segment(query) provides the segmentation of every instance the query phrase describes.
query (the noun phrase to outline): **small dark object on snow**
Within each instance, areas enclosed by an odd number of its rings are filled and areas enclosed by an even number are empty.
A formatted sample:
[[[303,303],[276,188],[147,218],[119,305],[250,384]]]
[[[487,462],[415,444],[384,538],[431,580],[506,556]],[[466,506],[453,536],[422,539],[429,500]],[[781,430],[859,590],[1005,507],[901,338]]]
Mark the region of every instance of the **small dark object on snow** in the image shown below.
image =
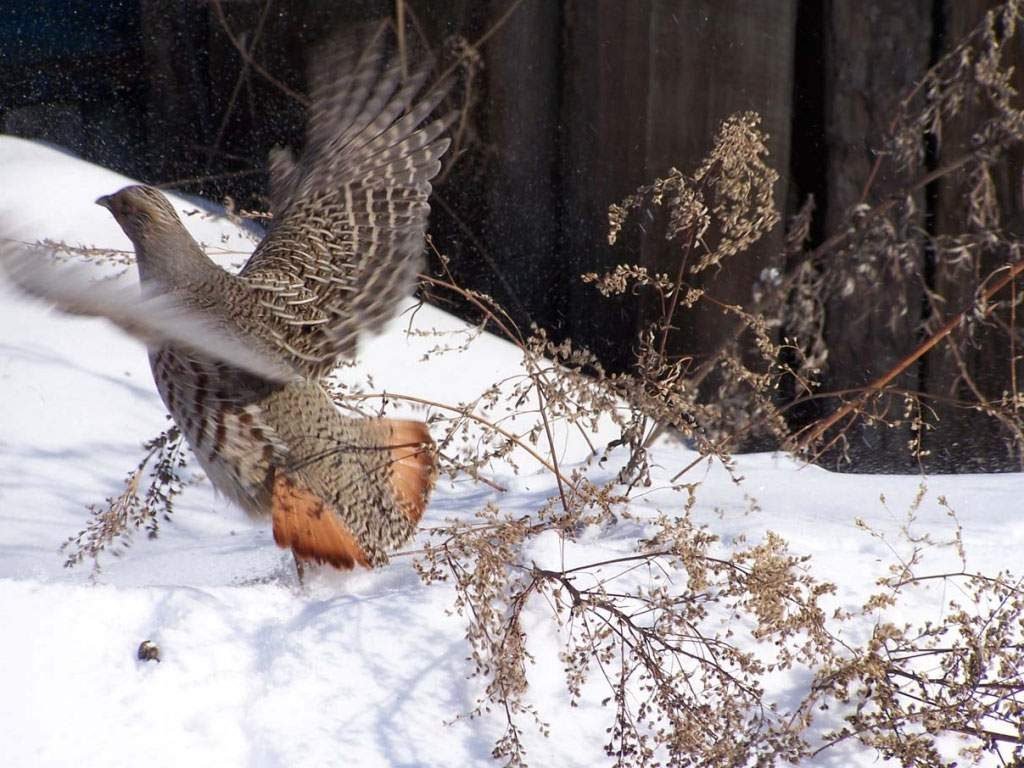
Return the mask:
[[[137,657],[139,661],[155,661],[160,662],[160,649],[156,644],[149,640],[145,640],[138,646]]]

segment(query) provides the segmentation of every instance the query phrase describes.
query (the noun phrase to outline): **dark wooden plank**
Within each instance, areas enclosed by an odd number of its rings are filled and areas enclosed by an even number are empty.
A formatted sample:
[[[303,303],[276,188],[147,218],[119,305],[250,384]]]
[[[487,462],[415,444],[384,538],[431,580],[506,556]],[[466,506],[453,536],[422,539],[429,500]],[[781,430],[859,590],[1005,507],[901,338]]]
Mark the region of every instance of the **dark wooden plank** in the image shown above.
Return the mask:
[[[721,123],[732,114],[753,110],[760,114],[770,150],[769,164],[781,174],[775,190],[777,208],[786,207],[790,145],[796,0],[756,3],[735,0],[698,2],[684,2],[653,2],[650,32],[651,63],[645,160],[646,178],[665,175],[672,166],[691,172],[712,147],[713,139]],[[751,249],[728,258],[720,269],[705,272],[699,284],[718,300],[730,304],[750,305],[752,288],[765,268],[781,266],[783,227],[778,226]],[[669,340],[674,354],[692,355],[697,365],[732,334],[733,319],[716,307],[702,303],[680,318],[680,332]],[[645,263],[653,270],[675,275],[679,261],[679,248],[649,237],[645,243]]]
[[[932,470],[948,472],[1021,470],[1021,456],[1006,439],[1008,434],[997,420],[981,412],[948,406],[940,402],[936,404],[937,421],[926,442],[932,454],[929,460]],[[1003,330],[989,325],[979,325],[959,351],[967,372],[983,397],[997,400],[1012,387],[1009,338]],[[934,264],[934,288],[946,300],[934,323],[972,306],[980,279],[1005,263],[1006,253],[987,253],[975,269],[959,269],[940,253]],[[1024,152],[1017,148],[992,169],[1003,228],[1019,237],[1024,229],[1021,180]],[[957,172],[938,183],[935,201],[935,231],[939,235],[972,231],[965,202],[973,183],[966,172]],[[928,359],[924,372],[924,387],[930,394],[975,402],[979,396],[961,374],[960,366],[948,343],[944,343]],[[989,116],[988,112],[975,106],[945,125],[936,163],[940,168],[971,149],[971,136]],[[964,0],[943,4],[946,47],[955,45],[982,20],[986,11],[1000,4],[992,0]],[[1013,83],[1019,94],[1024,88],[1024,48],[1019,37],[1005,50],[1007,62],[1015,67]],[[1024,368],[1017,364],[1017,378],[1024,376]],[[954,338],[963,341],[963,334],[955,331]]]
[[[510,18],[485,44],[483,77],[488,100],[484,117],[488,143],[488,175],[486,183],[486,219],[483,227],[490,288],[525,330],[531,321],[552,329],[564,322],[566,272],[557,255],[559,196],[557,172],[559,88],[560,84],[561,8],[555,2],[526,2],[517,7]],[[492,0],[488,23],[495,24],[509,7],[509,0]]]
[[[566,86],[564,103],[566,208],[564,221],[568,260],[575,265],[573,272],[600,270],[624,261],[639,261],[658,271],[675,272],[679,252],[659,237],[625,237],[620,248],[607,247],[607,206],[674,166],[691,171],[710,147],[717,125],[733,112],[752,109],[761,112],[772,136],[774,161],[784,168],[788,159],[789,111],[795,3],[765,5],[736,2],[655,2],[642,5],[610,2],[567,4]],[[605,309],[594,303],[592,290],[584,286],[572,290],[573,336],[590,340],[615,363],[627,366],[632,360],[628,340],[641,321],[634,302]],[[749,300],[750,288],[774,245],[767,242],[760,253],[740,254],[715,280],[715,293],[726,301]],[[695,312],[685,319],[672,344],[673,352],[699,355],[714,350],[726,329],[717,313]]]
[[[142,42],[147,80],[146,109],[147,138],[145,175],[148,181],[161,182],[196,174],[195,168],[203,162],[201,147],[211,129],[210,90],[209,72],[200,65],[210,42],[206,7],[184,0],[141,0]]]
[[[606,0],[598,3],[569,1],[566,5],[563,178],[566,255],[573,277],[584,271],[602,271],[619,262],[639,262],[653,270],[675,274],[679,263],[679,249],[655,233],[641,239],[633,226],[614,249],[607,245],[607,207],[643,184],[668,173],[673,166],[691,173],[710,149],[719,124],[734,112],[759,111],[770,136],[771,163],[785,175],[788,166],[796,0],[768,3],[729,1],[665,0],[639,4]],[[588,287],[575,284],[571,292],[572,335],[598,348],[610,363],[627,367],[632,361],[631,339],[644,319],[635,300],[609,304]],[[708,271],[706,288],[722,301],[748,303],[754,282],[763,268],[776,263],[782,236],[781,227],[750,252],[733,256],[721,271]],[[717,348],[731,328],[719,311],[698,310],[685,314],[669,345],[673,354],[692,354],[698,362]],[[786,183],[782,180],[776,189],[779,205],[786,204]]]
[[[624,237],[622,247],[613,250],[607,243],[607,208],[648,180],[645,158],[650,63],[649,40],[652,9],[649,3],[633,4],[616,0],[569,0],[565,5],[565,46],[563,57],[561,192],[563,203],[561,214],[563,260],[569,280],[566,330],[577,341],[595,350],[610,367],[625,368],[633,362],[632,348],[639,320],[635,301],[604,301],[591,286],[583,285],[578,279],[583,272],[605,271],[619,262],[638,261],[640,244],[635,237]]]
[[[827,199],[823,203],[827,233],[839,232],[850,209],[861,202],[876,203],[896,191],[904,180],[890,163],[884,162],[866,200],[861,196],[886,138],[899,100],[927,71],[930,57],[932,0],[878,0],[869,4],[838,1],[828,4],[825,19],[825,74]],[[845,390],[861,387],[886,371],[916,346],[921,307],[921,290],[914,278],[897,284],[880,276],[867,290],[860,288],[829,301],[826,336],[829,352],[825,390]],[[911,436],[907,428],[875,427],[862,420],[847,433],[851,469],[862,471],[913,467],[906,445]],[[846,273],[855,273],[861,254],[852,251],[838,267]],[[898,380],[897,385],[914,390],[919,385],[916,367]],[[924,228],[924,194],[918,195],[916,224]],[[924,241],[918,246],[916,270],[924,272]],[[899,416],[902,412],[902,403],[896,398],[886,404]],[[906,306],[907,313],[893,317],[896,306]],[[824,268],[831,269],[836,257],[829,255]]]

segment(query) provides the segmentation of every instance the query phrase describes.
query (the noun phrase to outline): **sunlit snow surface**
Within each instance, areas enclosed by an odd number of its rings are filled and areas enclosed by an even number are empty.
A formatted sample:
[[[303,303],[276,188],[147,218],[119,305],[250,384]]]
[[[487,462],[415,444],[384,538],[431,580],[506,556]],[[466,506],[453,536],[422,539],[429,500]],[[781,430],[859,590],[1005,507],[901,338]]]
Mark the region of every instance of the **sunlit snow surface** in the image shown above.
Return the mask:
[[[157,541],[140,536],[120,558],[105,557],[99,578],[90,582],[88,564],[67,571],[58,546],[86,524],[87,506],[114,494],[141,457],[141,443],[165,429],[167,417],[150,378],[145,349],[103,322],[62,317],[0,285],[0,764],[7,766],[356,765],[448,766],[485,764],[503,724],[496,718],[458,718],[472,708],[482,684],[468,677],[462,619],[448,613],[454,593],[445,585],[422,586],[407,556],[380,571],[343,573],[315,568],[303,590],[297,586],[290,555],[275,547],[269,526],[248,519],[201,481],[187,488]],[[766,454],[739,457],[739,486],[718,467],[699,467],[686,478],[701,481],[694,515],[727,543],[742,535],[755,542],[769,529],[787,538],[794,552],[812,555],[811,572],[840,585],[835,604],[853,606],[863,600],[895,555],[888,545],[856,528],[856,517],[894,538],[923,480],[913,477],[837,475]],[[396,318],[385,333],[364,344],[359,366],[340,375],[367,390],[395,392],[447,403],[471,402],[492,382],[521,374],[519,352],[502,341],[482,335],[465,350],[420,359],[436,345],[460,346],[468,329],[463,323],[428,305]],[[109,214],[92,202],[131,181],[45,146],[3,136],[0,140],[0,221],[5,232],[27,241],[49,238],[75,244],[131,249]],[[961,521],[970,567],[987,571],[1019,567],[1024,540],[1020,475],[929,477],[915,530],[948,539],[954,524],[936,501],[943,494]],[[552,728],[550,739],[526,730],[528,754],[536,766],[601,765],[611,711],[593,700],[570,710],[562,681],[556,632],[546,605],[532,606],[525,621],[536,663],[531,669],[532,699]],[[489,474],[506,492],[466,479],[441,481],[423,522],[427,526],[471,516],[489,500],[509,512],[531,513],[556,491],[549,475],[524,458],[518,475],[499,465]],[[558,566],[561,556],[582,564],[629,552],[641,530],[635,527],[585,532],[580,543],[565,546],[543,536],[526,555],[541,565]],[[255,237],[220,217],[204,216],[196,200],[174,199],[192,233],[228,264],[239,264]],[[633,510],[651,514],[680,510],[684,498],[666,489],[667,478],[694,457],[686,448],[662,443],[653,453],[661,473]],[[824,765],[878,765],[875,754],[846,747],[818,761]],[[560,460],[568,467],[586,459],[586,443],[559,429]],[[136,661],[136,647],[146,638],[162,647],[161,664]],[[921,618],[941,619],[941,586],[917,608]],[[122,280],[135,280],[134,268],[104,266],[96,274],[124,272]],[[949,552],[934,555],[935,571],[954,562]],[[410,335],[407,329],[451,331],[448,336]],[[605,428],[594,443],[602,447],[615,433]]]

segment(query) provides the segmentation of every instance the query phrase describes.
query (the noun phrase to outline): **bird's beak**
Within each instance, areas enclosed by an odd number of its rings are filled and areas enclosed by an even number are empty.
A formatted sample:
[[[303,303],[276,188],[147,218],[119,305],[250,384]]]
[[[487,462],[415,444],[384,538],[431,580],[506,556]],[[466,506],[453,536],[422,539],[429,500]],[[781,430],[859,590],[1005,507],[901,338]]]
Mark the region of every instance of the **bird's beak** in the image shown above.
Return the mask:
[[[111,196],[108,195],[97,198],[95,201],[96,204],[109,210],[111,210]]]

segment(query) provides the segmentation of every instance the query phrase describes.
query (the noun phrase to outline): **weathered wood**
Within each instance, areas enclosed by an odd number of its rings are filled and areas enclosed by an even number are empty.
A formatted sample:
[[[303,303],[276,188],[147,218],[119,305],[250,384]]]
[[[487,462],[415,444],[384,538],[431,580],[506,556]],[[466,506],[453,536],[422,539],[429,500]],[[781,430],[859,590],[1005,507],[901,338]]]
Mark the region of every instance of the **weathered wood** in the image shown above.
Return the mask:
[[[146,99],[147,145],[145,175],[149,181],[165,181],[194,174],[202,159],[201,146],[211,127],[208,72],[197,66],[210,41],[207,36],[207,8],[186,0],[143,0],[141,4],[141,30],[148,88]]]
[[[1004,330],[990,325],[979,325],[968,340],[959,331],[949,338],[959,345],[960,362],[948,343],[929,358],[924,374],[923,389],[936,396],[977,403],[979,392],[983,398],[997,400],[1011,388],[1011,358],[1009,338]],[[977,410],[955,407],[940,401],[935,404],[936,420],[925,441],[931,452],[929,464],[933,471],[978,471],[1021,470],[1022,458],[1006,440],[1007,434],[997,420]],[[934,267],[934,289],[947,301],[936,309],[935,324],[972,305],[980,279],[1007,262],[1006,252],[985,253],[977,270],[957,268],[949,259],[938,253]],[[966,201],[973,184],[967,173],[960,171],[938,182],[935,203],[935,230],[938,235],[972,231]],[[1018,236],[1024,231],[1020,179],[1024,152],[1018,149],[992,169],[1003,229]],[[936,163],[940,168],[971,149],[971,136],[990,115],[975,106],[945,125]],[[982,20],[986,11],[1000,4],[992,0],[960,0],[943,4],[946,47],[954,46]],[[1005,50],[1007,62],[1015,66],[1014,85],[1020,94],[1024,89],[1024,49],[1019,38]],[[1024,381],[1024,367],[1017,363],[1017,378]],[[1008,312],[1001,318],[1008,323],[1010,319]],[[1022,288],[1021,281],[1017,281],[1018,296]],[[1010,287],[1002,298],[1009,298]]]
[[[930,54],[932,0],[876,0],[870,3],[853,3],[837,0],[825,6],[825,120],[827,199],[823,200],[827,233],[839,231],[849,210],[859,203],[875,204],[898,190],[903,180],[890,162],[882,162],[867,199],[862,196],[890,129],[900,99],[928,70]],[[918,339],[922,296],[920,286],[914,279],[873,285],[867,297],[861,289],[833,299],[827,306],[826,339],[830,353],[824,390],[848,390],[864,386],[879,376],[915,347]],[[914,466],[907,448],[910,429],[870,425],[861,419],[847,433],[847,450],[853,469],[863,471]],[[897,380],[896,385],[914,391],[919,386],[917,366]],[[902,415],[902,401],[894,397],[882,404],[893,418]],[[843,271],[854,273],[860,253],[846,253]],[[924,230],[924,193],[917,196],[917,225]],[[924,274],[924,240],[917,249],[917,273]]]
[[[768,136],[769,163],[781,176],[775,187],[776,207],[784,211],[788,194],[796,1],[780,0],[770,3],[713,0],[696,2],[653,2],[650,35],[651,65],[645,162],[647,179],[664,175],[672,165],[691,172],[708,152],[721,123],[733,113],[756,111]],[[753,288],[765,268],[780,267],[784,228],[779,224],[756,245],[723,261],[721,268],[703,272],[699,285],[720,302],[750,306]],[[678,319],[679,332],[669,338],[673,354],[692,356],[697,366],[732,335],[735,319],[714,305],[701,303]],[[679,247],[649,238],[645,242],[645,264],[654,271],[675,275],[680,259]],[[764,369],[764,361],[752,360],[758,368]]]
[[[592,286],[583,285],[578,278],[584,272],[603,272],[617,263],[638,260],[639,245],[636,238],[627,236],[618,250],[607,245],[608,205],[621,199],[647,180],[645,137],[648,105],[650,5],[613,1],[569,0],[565,5],[565,48],[563,53],[562,138],[562,224],[563,260],[568,277],[567,331],[578,342],[592,348],[610,367],[625,368],[633,362],[632,349],[639,321],[635,301],[604,301]]]
[[[639,238],[629,232],[614,249],[607,245],[607,206],[676,166],[685,172],[694,170],[710,148],[719,123],[735,112],[758,111],[770,136],[771,163],[786,176],[789,156],[790,114],[796,2],[752,3],[739,1],[663,0],[640,4],[609,0],[596,3],[570,0],[566,4],[565,86],[562,112],[564,129],[563,167],[566,259],[573,277],[584,271],[602,271],[617,263],[640,262],[654,271],[676,273],[680,257],[678,247],[655,235]],[[610,363],[627,367],[632,361],[631,341],[643,319],[634,300],[608,304],[595,302],[593,288],[573,283],[570,293],[572,335],[599,350]],[[764,267],[778,263],[781,227],[751,251],[733,257],[720,272],[709,271],[705,288],[723,302],[748,302],[754,281]],[[683,316],[669,346],[673,355],[693,355],[697,361],[714,351],[732,327],[718,311],[697,310]],[[787,184],[782,180],[776,190],[778,202],[785,205]]]
[[[565,322],[567,274],[557,255],[560,192],[557,179],[560,34],[561,10],[556,2],[527,2],[516,8],[505,24],[488,40],[482,52],[488,107],[485,114],[490,171],[486,186],[486,217],[483,238],[491,290],[526,331],[530,321],[554,330]],[[492,0],[487,16],[494,24],[509,6],[508,0]]]
[[[496,0],[408,0],[402,7],[410,41],[424,29],[427,49],[441,50],[455,34],[480,45],[483,66],[473,87],[478,99],[464,127],[471,149],[437,188],[432,226],[458,280],[496,295],[521,324],[534,321],[595,350],[612,369],[633,364],[636,333],[655,313],[634,295],[610,302],[579,281],[580,274],[631,262],[674,275],[679,262],[679,246],[666,242],[657,216],[628,226],[616,247],[607,245],[607,207],[674,167],[689,173],[705,155],[722,120],[737,111],[758,111],[771,138],[771,163],[781,174],[776,203],[789,214],[801,203],[787,177],[797,167],[801,190],[819,189],[820,235],[842,226],[843,213],[859,202],[899,98],[926,71],[939,37],[953,46],[997,0],[872,0],[865,2],[785,0],[757,3],[743,0]],[[277,86],[250,70],[223,31],[213,5],[179,0],[142,0],[137,49],[145,54],[145,86],[128,95],[138,103],[143,93],[148,119],[117,135],[138,145],[116,153],[145,158],[138,173],[152,182],[211,174],[220,180],[195,183],[186,189],[257,205],[266,151],[275,143],[301,143],[303,110]],[[918,344],[927,308],[913,280],[835,299],[828,307],[828,389],[856,388],[876,377]],[[338,25],[396,14],[396,0],[305,0],[247,3],[221,2],[229,26],[262,67],[300,93],[309,45]],[[990,418],[940,406],[940,421],[928,441],[932,469],[991,465],[1002,444]],[[704,288],[723,303],[745,303],[764,267],[780,266],[781,225],[757,247],[708,272]],[[670,337],[669,353],[702,362],[733,328],[716,309],[684,311]],[[859,468],[913,466],[906,448],[910,432],[863,426],[850,433],[852,454]],[[911,223],[940,234],[964,230],[963,202],[967,178],[944,179],[932,197],[918,196],[919,216]],[[965,362],[987,398],[1009,387],[1009,352],[993,343],[1000,335],[981,331],[982,346],[964,348]],[[899,386],[943,397],[967,394],[949,351],[941,351],[901,377]],[[932,265],[923,244],[913,268],[949,300],[939,311],[949,316],[971,302],[974,285],[940,261]],[[1024,230],[1019,179],[1024,157],[1015,156],[997,169],[996,184],[1008,231]],[[9,87],[0,109],[35,109],[38,104],[88,102],[80,93],[61,91],[34,97],[37,86]],[[798,7],[823,38],[818,58],[802,63],[822,73],[795,72]],[[933,167],[953,157],[985,115],[974,114],[958,128],[948,126]],[[876,203],[900,187],[884,162],[865,202]],[[84,127],[115,116],[88,105],[81,107]],[[792,99],[809,79],[817,90],[809,105]],[[1018,85],[1024,85],[1024,62],[1017,62]],[[110,159],[85,143],[89,156]],[[907,310],[893,319],[891,307],[903,305]],[[493,34],[484,34],[501,18],[504,25]]]

